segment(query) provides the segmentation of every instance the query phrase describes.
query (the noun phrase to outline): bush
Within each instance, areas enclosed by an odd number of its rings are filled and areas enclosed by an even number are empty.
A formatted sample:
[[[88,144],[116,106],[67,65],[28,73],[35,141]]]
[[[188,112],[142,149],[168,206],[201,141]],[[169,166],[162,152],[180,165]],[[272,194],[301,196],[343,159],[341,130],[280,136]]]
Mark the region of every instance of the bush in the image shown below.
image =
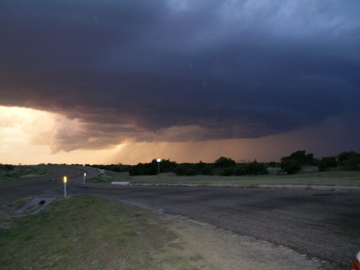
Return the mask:
[[[157,164],[155,167],[153,163],[149,163],[143,164],[144,163],[140,163],[136,165],[129,168],[129,173],[131,176],[140,175],[156,175],[157,173]]]
[[[219,169],[219,175],[224,176],[230,176],[234,174],[234,168],[232,167],[227,167]]]
[[[264,163],[260,163],[255,160],[255,161],[247,163],[245,163],[237,164],[235,168],[235,175],[261,175],[268,174],[267,167]]]
[[[347,170],[360,170],[360,157],[358,156],[352,156],[347,159],[347,160],[343,162],[343,168]]]
[[[206,164],[201,162],[197,165],[198,169],[198,174],[205,175],[211,175],[213,174],[213,170],[214,166],[211,164]]]
[[[236,164],[237,163],[233,160],[229,158],[223,157],[221,157],[215,161],[215,166],[219,168],[234,167]]]
[[[353,151],[349,151],[351,152],[344,152],[338,155],[339,162],[341,167],[341,169],[348,170],[360,170],[360,154],[357,153]]]
[[[255,160],[254,162],[247,163],[246,166],[246,173],[249,175],[263,175],[268,173],[266,165],[264,163],[260,163]]]
[[[0,164],[0,170],[9,171],[13,171],[15,168],[15,166],[8,164]]]
[[[281,169],[288,174],[294,174],[300,171],[301,167],[299,163],[295,160],[291,159],[287,159],[281,162]]]
[[[306,151],[304,150],[300,150],[302,151],[297,151],[293,153],[289,156],[283,157],[281,158],[281,162],[282,162],[286,160],[293,160],[297,162],[300,166],[309,165],[317,165],[318,160],[314,158],[313,154],[306,154]]]
[[[181,163],[183,164],[178,164],[176,170],[176,174],[180,176],[192,176],[197,174],[198,172],[195,167],[195,164],[187,163]]]
[[[169,160],[170,159],[162,159],[160,163],[160,172],[170,172],[174,173],[177,167],[177,163]],[[152,165],[156,167],[158,166],[157,162],[158,161],[154,159],[152,162],[154,164]]]
[[[336,168],[337,166],[337,161],[335,157],[325,157],[320,160],[318,167],[320,171],[325,171],[331,168]]]

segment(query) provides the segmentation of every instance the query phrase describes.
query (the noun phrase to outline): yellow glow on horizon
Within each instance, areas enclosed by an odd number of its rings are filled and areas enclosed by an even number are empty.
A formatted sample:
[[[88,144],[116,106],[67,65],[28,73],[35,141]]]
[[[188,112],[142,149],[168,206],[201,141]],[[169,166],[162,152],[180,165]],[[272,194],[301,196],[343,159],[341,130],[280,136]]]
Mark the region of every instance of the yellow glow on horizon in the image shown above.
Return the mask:
[[[40,123],[34,120],[41,118],[42,124],[40,125],[47,124],[51,118],[48,113],[45,113],[38,111],[30,109],[15,107],[4,107],[0,106],[0,138],[2,142],[2,146],[7,145],[7,143],[17,143],[28,142],[30,138],[30,134],[33,129],[39,128],[38,126]]]
[[[42,145],[45,145],[49,142],[45,140],[46,136],[44,134],[49,133],[53,127],[54,123],[54,115],[56,114],[31,109],[16,107],[8,107],[0,106],[0,163],[23,163],[31,160],[35,151],[33,141],[40,136],[44,138]],[[35,150],[38,152],[39,148]]]
[[[0,164],[38,164],[42,163],[73,164],[116,164],[120,163],[131,165],[146,162],[159,158],[180,162],[213,162],[221,156],[231,158],[238,162],[243,161],[279,161],[280,157],[288,155],[295,151],[304,149],[312,153],[323,144],[332,146],[334,139],[330,136],[335,136],[331,130],[338,119],[330,119],[318,126],[305,128],[296,131],[254,139],[238,139],[199,141],[169,142],[154,141],[148,142],[138,142],[130,138],[123,142],[119,138],[119,144],[114,145],[114,139],[110,135],[111,142],[107,144],[106,137],[102,138],[101,134],[97,137],[86,137],[90,131],[83,127],[79,119],[67,119],[64,115],[25,108],[0,106]],[[100,144],[91,149],[86,144],[82,144],[82,139],[88,141],[100,139],[104,139],[104,149]],[[65,138],[69,141],[59,142],[59,138]],[[313,138],[308,142],[305,138]],[[340,144],[338,154],[342,150]],[[81,140],[72,140],[74,137]],[[66,144],[70,141],[71,145]]]
[[[54,154],[53,152],[52,145],[57,130],[65,125],[70,127],[68,132],[71,134],[77,128],[77,124],[76,120],[70,120],[59,114],[37,110],[27,108],[13,107],[8,107],[0,106],[0,163],[7,164],[20,164],[58,163],[77,164],[96,164],[109,162],[113,154],[121,151],[125,144],[120,144],[112,149],[86,150],[79,149],[68,152],[60,151]]]

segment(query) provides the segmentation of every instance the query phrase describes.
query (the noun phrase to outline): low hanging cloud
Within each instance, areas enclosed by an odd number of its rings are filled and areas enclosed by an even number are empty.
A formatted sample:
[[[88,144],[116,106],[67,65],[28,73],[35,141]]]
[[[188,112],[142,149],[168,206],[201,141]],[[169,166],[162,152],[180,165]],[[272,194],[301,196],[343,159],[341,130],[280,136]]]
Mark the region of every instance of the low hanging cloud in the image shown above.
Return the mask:
[[[257,138],[292,131],[356,109],[360,103],[360,19],[358,15],[360,2],[348,0],[340,1],[301,0],[281,1],[212,0],[204,2],[185,0],[137,1],[39,1],[0,1],[0,14],[1,20],[0,105],[27,107],[65,115],[68,120],[58,125],[53,138],[53,151],[109,148],[130,139],[139,142],[179,142],[239,138]]]

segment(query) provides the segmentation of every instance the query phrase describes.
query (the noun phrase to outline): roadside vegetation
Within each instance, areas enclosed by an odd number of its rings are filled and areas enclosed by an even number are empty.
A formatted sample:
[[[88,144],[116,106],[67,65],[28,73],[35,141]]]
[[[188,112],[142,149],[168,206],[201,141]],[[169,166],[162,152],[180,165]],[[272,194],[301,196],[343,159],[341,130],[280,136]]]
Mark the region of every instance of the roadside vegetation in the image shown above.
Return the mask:
[[[208,175],[227,176],[246,176],[274,174],[289,175],[306,172],[329,171],[360,171],[360,154],[353,151],[347,152],[343,152],[336,156],[322,157],[321,159],[315,158],[312,153],[307,153],[303,150],[299,150],[287,156],[282,157],[280,162],[259,162],[256,160],[249,162],[236,162],[229,158],[221,157],[213,163],[205,163],[201,161],[197,163],[178,163],[168,160],[162,160],[159,163],[155,158],[149,163],[140,163],[136,165],[125,165],[121,164],[103,165],[87,165],[101,169],[116,172],[127,172],[130,176],[149,175],[156,175],[160,173],[172,173],[181,176]]]
[[[178,176],[171,174],[162,174],[154,176],[135,176],[131,177],[131,183],[138,184],[182,184],[205,185],[245,185],[250,187],[257,185],[293,185],[316,186],[351,186],[360,187],[360,172],[356,171],[330,171],[328,172],[322,172],[308,173],[289,175],[271,175],[249,176],[206,176],[202,175],[188,176]]]
[[[117,172],[106,170],[107,171],[104,170],[97,176],[87,180],[85,181],[88,183],[106,184],[110,183],[114,181],[121,182],[127,182],[131,181],[131,177],[130,177],[129,173],[125,172]]]
[[[50,167],[38,165],[40,166],[20,166],[22,165],[17,166],[6,164],[5,165],[1,164],[0,165],[0,182],[16,180],[29,179],[44,176],[50,175],[54,172],[49,168]]]
[[[107,184],[113,182],[127,182],[143,184],[215,184],[224,185],[228,184],[249,185],[304,185],[345,186],[360,186],[360,154],[353,151],[347,152],[343,152],[336,156],[322,157],[321,159],[315,158],[313,154],[301,150],[281,158],[280,162],[270,162],[266,163],[255,160],[250,162],[236,162],[229,158],[221,157],[213,163],[206,163],[201,161],[197,163],[178,163],[168,160],[162,160],[159,162],[155,159],[148,163],[140,163],[136,165],[110,164],[112,165],[85,165],[100,169],[101,173],[96,177],[86,180],[87,183]],[[18,180],[44,176],[51,174],[51,170],[46,166],[24,166],[0,165],[0,181]]]
[[[230,269],[305,269],[325,269],[322,265],[326,266],[326,262],[321,262],[315,258],[310,260],[288,248],[278,246],[246,236],[240,236],[216,228],[212,226],[185,218],[174,217],[157,214],[143,209],[106,198],[84,195],[69,196],[66,200],[59,198],[42,212],[32,215],[4,219],[0,208],[0,259],[1,269],[7,270],[18,269],[43,269],[64,270],[87,269],[91,270],[106,269],[126,270],[133,269],[155,270]],[[11,207],[17,209],[29,201],[29,198],[23,198],[11,203]],[[254,255],[261,258],[268,256],[271,260],[257,260]]]
[[[109,184],[114,181],[125,182],[129,182],[133,184],[146,184],[159,185],[163,184],[184,185],[218,185],[222,186],[231,185],[244,185],[248,186],[263,185],[293,185],[316,186],[347,186],[360,187],[360,171],[335,171],[321,172],[307,173],[288,175],[268,175],[246,176],[222,176],[210,175],[178,176],[171,173],[162,173],[158,175],[151,175],[131,176],[127,173],[116,173],[109,171],[104,171],[104,173],[87,181],[87,183],[107,183]],[[115,175],[115,179],[111,177]]]
[[[163,269],[164,264],[172,268],[166,269],[190,269],[187,265],[186,260],[179,257],[172,257],[170,243],[178,238],[173,232],[167,228],[168,220],[164,217],[134,206],[124,204],[114,200],[86,195],[78,195],[53,203],[44,211],[38,214],[14,219],[11,228],[0,228],[0,261],[1,269],[149,269]],[[186,268],[174,267],[180,264]]]
[[[114,181],[125,182],[130,182],[136,184],[187,184],[204,185],[208,184],[229,185],[295,185],[318,186],[360,186],[360,154],[353,151],[349,152],[344,152],[336,156],[326,157],[318,159],[312,154],[302,150],[294,152],[288,156],[282,157],[280,162],[275,162],[263,163],[255,160],[251,162],[243,162],[237,163],[233,160],[222,156],[213,163],[178,163],[168,160],[161,160],[160,164],[155,159],[148,163],[140,163],[136,165],[125,165],[121,164],[103,165],[90,165],[102,170],[102,174],[88,181],[94,183],[110,183]]]

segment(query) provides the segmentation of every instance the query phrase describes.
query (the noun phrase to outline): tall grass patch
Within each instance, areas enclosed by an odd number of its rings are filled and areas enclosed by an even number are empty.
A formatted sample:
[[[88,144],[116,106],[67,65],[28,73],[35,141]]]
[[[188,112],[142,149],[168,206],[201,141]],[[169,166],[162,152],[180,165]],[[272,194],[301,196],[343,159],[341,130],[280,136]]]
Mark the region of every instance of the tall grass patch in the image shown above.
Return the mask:
[[[53,174],[53,170],[46,166],[13,166],[13,168],[9,170],[5,170],[5,169],[0,167],[0,182],[3,181],[10,181],[15,180],[28,179],[47,176]]]
[[[131,183],[144,184],[195,184],[200,185],[204,184],[237,185],[298,185],[321,186],[360,186],[360,175],[359,171],[330,171],[328,172],[302,173],[291,175],[267,175],[245,176],[211,176],[205,175],[183,176],[178,176],[170,174],[163,174],[152,176],[131,176]]]
[[[88,180],[85,182],[92,183],[110,183],[114,181],[130,181],[131,178],[128,172],[116,172],[105,170],[105,171],[99,174],[99,175]]]
[[[12,227],[7,229],[0,229],[0,264],[2,269],[161,269],[160,263],[156,259],[157,255],[167,243],[175,238],[175,234],[166,229],[165,222],[161,217],[148,211],[134,206],[126,205],[110,199],[84,195],[80,195],[56,202],[45,211],[36,215],[27,216],[17,219]]]

